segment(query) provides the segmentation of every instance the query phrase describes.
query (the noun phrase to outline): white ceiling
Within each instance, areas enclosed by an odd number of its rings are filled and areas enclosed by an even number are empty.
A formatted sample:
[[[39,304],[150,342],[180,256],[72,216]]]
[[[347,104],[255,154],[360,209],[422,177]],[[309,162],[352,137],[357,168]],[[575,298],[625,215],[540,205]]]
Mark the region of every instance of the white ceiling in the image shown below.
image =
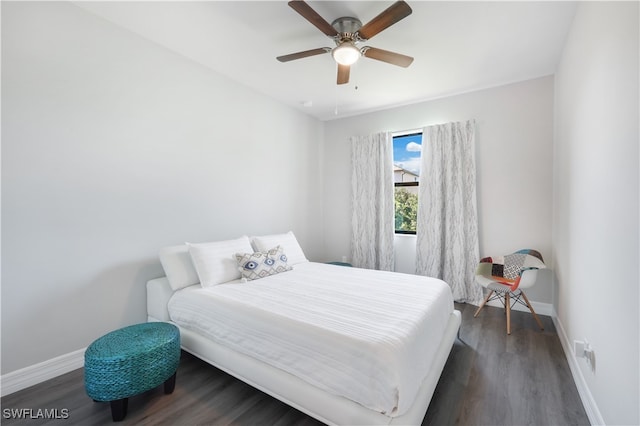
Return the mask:
[[[407,0],[413,11],[411,15],[372,38],[365,44],[415,57],[410,68],[402,68],[363,57],[352,67],[350,84],[336,86],[336,65],[329,53],[281,64],[275,56],[321,47],[333,47],[332,41],[287,5],[286,1],[217,1],[74,2],[78,6],[256,90],[322,120],[328,120],[553,74],[575,12],[576,2],[538,1],[489,2],[425,1]],[[309,5],[330,23],[340,16],[355,16],[365,23],[392,4],[391,1],[308,1]]]

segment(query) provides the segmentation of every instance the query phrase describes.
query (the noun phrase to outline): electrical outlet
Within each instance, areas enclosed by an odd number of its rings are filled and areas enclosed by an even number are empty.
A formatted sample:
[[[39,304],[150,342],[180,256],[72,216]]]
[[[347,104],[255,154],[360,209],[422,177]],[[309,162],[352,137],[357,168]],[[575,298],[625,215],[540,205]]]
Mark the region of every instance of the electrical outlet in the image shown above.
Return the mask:
[[[594,351],[591,347],[588,341],[585,339],[582,341],[574,340],[574,354],[576,358],[585,358],[586,362],[590,367],[593,373],[595,373],[596,360]]]
[[[591,368],[592,372],[595,373],[596,366],[596,362],[595,353],[593,349],[587,341],[585,340],[584,356],[586,359],[587,363]]]

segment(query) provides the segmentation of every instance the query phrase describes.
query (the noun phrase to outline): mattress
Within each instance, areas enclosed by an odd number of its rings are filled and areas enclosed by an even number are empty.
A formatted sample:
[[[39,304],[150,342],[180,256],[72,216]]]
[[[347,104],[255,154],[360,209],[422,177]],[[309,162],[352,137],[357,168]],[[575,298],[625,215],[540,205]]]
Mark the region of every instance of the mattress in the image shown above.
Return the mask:
[[[453,299],[448,285],[441,280],[419,276],[314,263],[297,264],[292,271],[245,283],[237,281],[206,288],[192,286],[175,292],[168,305],[171,320],[184,328],[198,333],[218,343],[290,373],[323,390],[352,400],[368,408],[392,417],[403,414],[412,404],[421,383],[427,374],[453,308]]]

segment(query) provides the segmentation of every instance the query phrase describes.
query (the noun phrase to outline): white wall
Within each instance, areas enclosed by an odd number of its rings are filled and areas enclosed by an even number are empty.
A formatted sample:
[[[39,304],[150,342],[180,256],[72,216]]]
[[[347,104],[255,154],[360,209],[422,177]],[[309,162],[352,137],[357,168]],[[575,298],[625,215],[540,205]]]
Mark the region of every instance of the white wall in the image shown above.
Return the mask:
[[[553,241],[557,278],[557,293],[555,303],[558,318],[569,342],[587,339],[595,351],[597,369],[593,373],[582,358],[576,364],[596,405],[591,421],[615,425],[640,424],[639,341],[639,287],[638,268],[640,255],[638,245],[639,156],[638,103],[639,80],[638,2],[584,2],[579,5],[556,76],[555,106],[554,193]]]
[[[206,241],[293,230],[310,259],[322,257],[322,199],[321,163],[322,123],[254,92],[154,44],[98,18],[67,2],[2,2],[2,374],[81,349],[109,330],[146,320],[145,281],[163,274],[156,254],[161,247],[186,241]]]
[[[521,248],[537,248],[551,265],[553,101],[553,76],[537,79],[334,121],[327,122],[325,132],[325,157],[333,160],[325,162],[325,239],[327,256],[337,259],[350,253],[350,173],[349,164],[350,152],[348,137],[355,135],[365,135],[380,131],[399,131],[422,128],[427,125],[476,118],[476,142],[480,256],[507,254]],[[415,273],[415,237],[397,236],[396,241],[396,269],[402,272]],[[527,292],[532,301],[551,304],[552,298],[552,274],[543,274],[544,280]]]

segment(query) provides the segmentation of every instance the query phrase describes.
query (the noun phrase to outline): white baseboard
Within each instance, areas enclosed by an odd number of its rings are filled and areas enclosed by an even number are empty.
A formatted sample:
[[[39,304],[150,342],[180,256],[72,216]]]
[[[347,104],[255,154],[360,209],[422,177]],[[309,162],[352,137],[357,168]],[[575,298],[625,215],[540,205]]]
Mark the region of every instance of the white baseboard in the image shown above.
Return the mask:
[[[561,343],[565,353],[570,369],[580,397],[591,425],[605,425],[604,420],[590,391],[573,350],[573,346],[567,336],[561,322],[554,311],[552,317],[555,326]]]
[[[540,315],[552,316],[553,310],[553,305],[549,303],[544,303],[540,302],[530,301],[533,308],[536,313]],[[520,311],[525,312],[530,312],[526,306],[516,303],[512,308],[512,310]],[[488,306],[498,307],[502,308],[503,304],[498,300],[492,300],[485,305]]]
[[[86,348],[78,350],[40,363],[11,372],[1,376],[0,380],[1,386],[1,396],[5,396],[18,391],[56,377],[84,366],[84,353]]]

